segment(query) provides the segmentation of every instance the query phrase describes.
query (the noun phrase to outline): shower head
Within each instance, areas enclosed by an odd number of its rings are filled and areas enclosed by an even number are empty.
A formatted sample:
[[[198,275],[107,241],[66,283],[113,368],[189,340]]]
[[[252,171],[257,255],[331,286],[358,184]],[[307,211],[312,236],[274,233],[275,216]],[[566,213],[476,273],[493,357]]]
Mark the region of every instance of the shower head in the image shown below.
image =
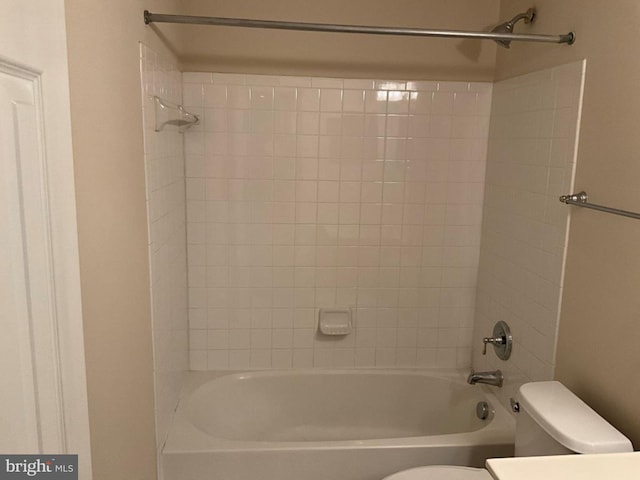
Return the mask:
[[[534,20],[536,13],[535,8],[530,8],[524,13],[518,14],[508,21],[500,24],[491,30],[492,33],[513,33],[513,30],[516,23],[521,20],[524,20],[525,24],[530,24]],[[495,40],[498,44],[505,48],[510,48],[511,40]]]

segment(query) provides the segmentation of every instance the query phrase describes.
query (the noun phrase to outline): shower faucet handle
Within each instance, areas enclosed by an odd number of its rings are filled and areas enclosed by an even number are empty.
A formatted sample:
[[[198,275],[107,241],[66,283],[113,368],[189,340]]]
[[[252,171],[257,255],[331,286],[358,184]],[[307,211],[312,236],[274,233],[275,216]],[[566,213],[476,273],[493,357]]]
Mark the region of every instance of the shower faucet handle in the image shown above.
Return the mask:
[[[484,337],[483,340],[483,350],[482,355],[486,355],[487,350],[487,346],[488,344],[497,345],[502,345],[504,341],[503,337]]]
[[[491,345],[494,347],[496,355],[502,360],[507,360],[511,353],[513,339],[508,325],[503,321],[499,321],[494,326],[492,334],[492,337],[483,337],[483,349],[482,354],[486,356],[487,349],[487,345]]]

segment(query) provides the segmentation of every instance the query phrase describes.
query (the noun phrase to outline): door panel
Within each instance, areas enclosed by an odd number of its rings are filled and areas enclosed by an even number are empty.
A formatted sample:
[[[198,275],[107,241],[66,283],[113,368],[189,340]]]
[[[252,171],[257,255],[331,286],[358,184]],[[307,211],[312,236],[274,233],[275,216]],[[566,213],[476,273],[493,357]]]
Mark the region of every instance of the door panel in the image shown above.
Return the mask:
[[[10,453],[39,451],[40,437],[38,429],[31,321],[30,315],[24,230],[24,213],[22,205],[20,164],[37,158],[37,151],[30,139],[35,126],[32,113],[33,105],[32,82],[1,72],[0,78],[0,224],[0,317],[2,324],[0,339],[0,365],[4,385],[0,392],[0,403],[3,407],[0,411],[0,451]]]
[[[37,1],[3,0],[0,18],[0,382],[0,451],[27,453],[78,453],[80,479],[91,479],[91,462],[77,237],[64,0]]]

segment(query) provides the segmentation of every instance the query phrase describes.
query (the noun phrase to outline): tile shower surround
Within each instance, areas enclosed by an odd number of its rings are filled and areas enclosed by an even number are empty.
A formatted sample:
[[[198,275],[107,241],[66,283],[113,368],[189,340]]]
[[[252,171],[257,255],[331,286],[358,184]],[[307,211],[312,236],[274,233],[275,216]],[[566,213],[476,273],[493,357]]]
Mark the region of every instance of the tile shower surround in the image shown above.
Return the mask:
[[[492,84],[486,83],[441,82],[409,82],[200,73],[183,73],[183,105],[202,117],[202,124],[185,132],[190,350],[191,369],[371,366],[417,366],[468,367],[470,360],[486,155]],[[321,337],[316,331],[318,308],[335,306],[352,309],[355,327],[351,336],[336,338]]]
[[[505,385],[498,393],[505,406],[523,382],[551,380],[554,376],[557,334],[559,322],[570,208],[558,201],[559,196],[574,190],[573,184],[585,63],[581,61],[498,82],[494,85],[483,216],[482,239],[474,331],[473,366],[479,370],[501,368],[505,376]],[[508,362],[500,361],[489,348],[487,356],[481,356],[482,337],[491,334],[494,323],[500,320],[508,321],[514,336],[513,354]]]
[[[156,435],[158,450],[162,447],[181,389],[183,373],[189,368],[188,357],[187,279],[185,234],[186,228],[183,136],[173,128],[167,128],[155,133],[155,113],[153,99],[154,94],[177,105],[181,102],[182,90],[181,75],[174,62],[159,55],[147,46],[140,44],[140,57],[144,130],[144,159],[145,163],[152,309]]]

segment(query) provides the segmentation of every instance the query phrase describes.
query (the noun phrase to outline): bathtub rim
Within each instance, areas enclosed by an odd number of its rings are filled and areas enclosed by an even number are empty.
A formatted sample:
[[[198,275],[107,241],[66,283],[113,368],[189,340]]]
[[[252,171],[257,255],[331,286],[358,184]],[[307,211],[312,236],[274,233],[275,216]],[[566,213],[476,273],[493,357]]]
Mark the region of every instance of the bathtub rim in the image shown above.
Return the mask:
[[[174,454],[220,452],[245,452],[333,450],[354,449],[446,447],[483,445],[492,444],[514,444],[515,421],[512,415],[501,403],[490,387],[483,385],[466,385],[467,370],[453,369],[379,368],[320,368],[294,369],[246,370],[225,370],[200,372],[192,371],[187,373],[176,409],[162,450],[163,454]],[[191,423],[187,410],[187,399],[202,385],[225,377],[278,376],[293,374],[315,375],[324,374],[378,374],[389,375],[408,374],[436,378],[449,381],[480,390],[489,401],[495,413],[489,424],[475,431],[440,435],[358,440],[316,441],[303,442],[297,441],[280,441],[276,442],[235,440],[217,438],[204,432]]]

